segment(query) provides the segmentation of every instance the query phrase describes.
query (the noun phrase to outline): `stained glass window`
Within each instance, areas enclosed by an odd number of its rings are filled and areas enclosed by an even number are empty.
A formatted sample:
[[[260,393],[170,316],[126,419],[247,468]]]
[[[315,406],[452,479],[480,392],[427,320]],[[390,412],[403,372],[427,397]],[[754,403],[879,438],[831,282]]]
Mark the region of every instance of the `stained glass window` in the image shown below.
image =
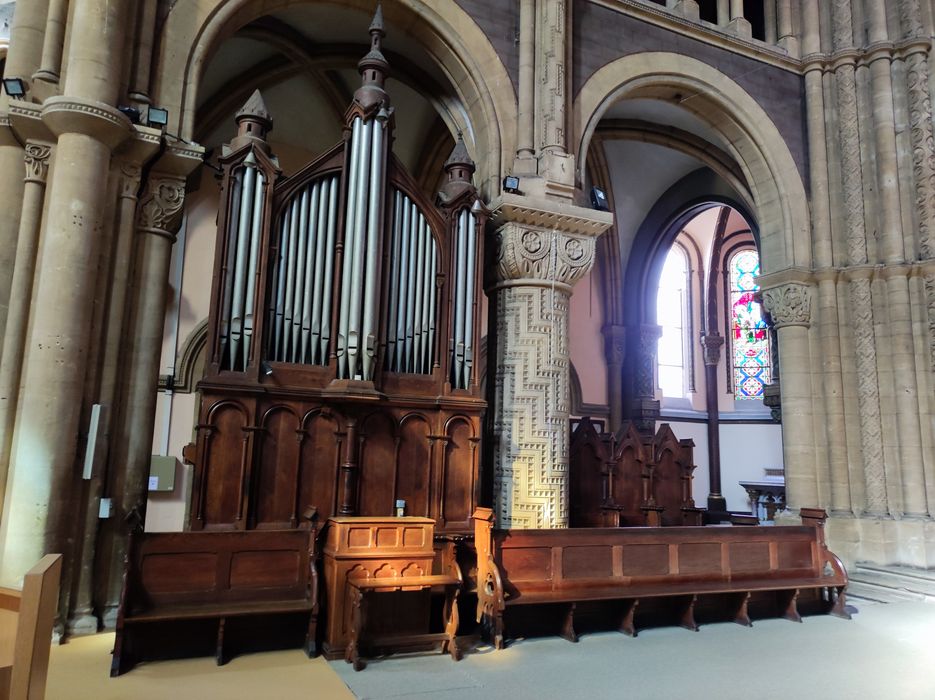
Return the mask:
[[[745,249],[732,256],[729,263],[730,279],[730,321],[732,345],[733,385],[736,400],[762,399],[764,388],[771,380],[769,335],[760,304],[754,297],[759,288],[756,279],[760,272],[758,253],[752,249]]]
[[[667,256],[660,279],[657,298],[657,321],[662,328],[662,332],[657,349],[658,373],[658,383],[664,397],[684,397],[686,393],[685,371],[686,363],[685,334],[687,310],[687,281],[688,265],[685,253],[679,246],[673,245]]]

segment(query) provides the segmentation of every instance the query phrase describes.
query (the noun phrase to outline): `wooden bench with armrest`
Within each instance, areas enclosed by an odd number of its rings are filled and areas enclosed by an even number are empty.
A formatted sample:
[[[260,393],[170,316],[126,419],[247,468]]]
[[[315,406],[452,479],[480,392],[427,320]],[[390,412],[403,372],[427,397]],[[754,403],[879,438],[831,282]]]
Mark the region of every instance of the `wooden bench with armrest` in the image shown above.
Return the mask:
[[[714,601],[727,619],[750,626],[748,604],[753,594],[773,592],[779,614],[790,620],[801,620],[796,602],[803,591],[815,592],[823,610],[849,619],[845,606],[846,571],[838,558],[825,546],[823,524],[827,514],[821,509],[801,509],[802,526],[760,527],[579,528],[543,530],[494,530],[491,510],[479,508],[475,514],[475,545],[477,553],[477,619],[489,630],[497,649],[504,645],[504,614],[509,607],[540,604],[558,604],[564,606],[561,636],[577,642],[574,621],[577,604],[594,601],[623,601],[619,631],[636,636],[634,616],[641,599],[664,599],[682,626],[696,630],[695,607],[701,596]]]
[[[160,638],[154,631],[157,625],[185,621],[211,621],[217,623],[215,653],[218,666],[226,663],[225,629],[228,618],[269,617],[284,614],[307,614],[309,619],[304,647],[309,656],[315,656],[318,609],[317,532],[314,509],[308,509],[301,527],[289,530],[245,530],[161,533],[134,532],[131,537],[117,622],[111,676],[117,676],[129,669],[138,658],[141,644]]]
[[[49,554],[44,557],[25,575],[22,590],[0,588],[0,700],[24,700],[44,697],[48,670],[54,620],[57,608],[62,562],[62,554]]]

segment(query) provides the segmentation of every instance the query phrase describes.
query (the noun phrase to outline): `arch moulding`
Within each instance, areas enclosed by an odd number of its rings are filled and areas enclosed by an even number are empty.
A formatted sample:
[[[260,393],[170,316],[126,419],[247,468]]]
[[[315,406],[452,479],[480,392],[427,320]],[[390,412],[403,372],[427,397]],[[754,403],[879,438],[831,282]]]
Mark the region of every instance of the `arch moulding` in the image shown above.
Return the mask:
[[[452,112],[462,116],[465,140],[473,144],[473,153],[478,166],[478,182],[484,190],[499,182],[500,175],[512,160],[515,149],[516,98],[510,78],[498,55],[473,19],[452,0],[385,0],[383,4],[388,21],[415,36],[439,63],[461,104],[452,106]],[[255,19],[291,6],[327,4],[327,0],[178,0],[171,8],[159,36],[153,84],[153,102],[169,109],[175,132],[190,140],[194,133],[197,98],[204,69],[221,42]],[[368,0],[344,0],[343,4],[371,13],[375,4]]]
[[[708,124],[722,136],[729,154],[737,163],[751,193],[761,237],[761,253],[765,274],[794,267],[811,268],[809,212],[800,203],[808,201],[804,184],[788,147],[769,116],[750,94],[728,77],[710,65],[688,56],[665,52],[648,52],[621,58],[606,65],[592,75],[577,95],[573,107],[574,142],[578,145],[578,174],[584,174],[588,151],[598,124],[610,106],[621,99],[640,97],[671,100],[676,93],[684,95],[678,104]]]

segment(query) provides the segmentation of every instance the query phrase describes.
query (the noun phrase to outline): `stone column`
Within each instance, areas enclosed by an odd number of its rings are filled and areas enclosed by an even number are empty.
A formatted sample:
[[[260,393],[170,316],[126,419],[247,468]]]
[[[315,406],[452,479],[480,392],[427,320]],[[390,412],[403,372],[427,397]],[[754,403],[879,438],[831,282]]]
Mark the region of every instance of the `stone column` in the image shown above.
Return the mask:
[[[494,298],[497,323],[496,355],[492,360],[495,399],[493,429],[494,506],[500,528],[562,528],[568,526],[569,359],[568,350],[568,303],[573,284],[585,276],[593,264],[596,237],[612,222],[609,214],[566,206],[560,216],[549,210],[520,203],[521,198],[493,203],[492,209],[500,211],[489,295]],[[552,229],[559,220],[564,230]]]
[[[748,38],[752,37],[752,26],[748,20],[744,18],[743,0],[730,0],[730,22],[727,27],[740,36]]]
[[[632,418],[641,432],[655,434],[655,425],[659,416],[660,404],[655,398],[656,390],[655,371],[658,342],[662,334],[662,326],[642,323],[636,330],[635,342],[631,346],[634,353],[633,372],[633,397],[630,409]]]
[[[138,7],[138,18],[134,59],[129,96],[133,100],[141,104],[146,104],[150,103],[149,92],[149,87],[156,19],[157,0],[141,0]]]
[[[774,322],[778,338],[782,378],[781,384],[782,400],[784,465],[786,476],[787,502],[791,508],[818,506],[821,502],[817,480],[811,374],[813,362],[809,348],[808,329],[811,319],[811,304],[812,290],[808,285],[798,282],[790,282],[764,289],[762,293],[765,307]],[[768,284],[769,280],[763,279],[762,284]]]
[[[72,33],[64,95],[45,100],[41,118],[58,138],[54,158],[68,167],[51,169],[47,215],[36,271],[28,348],[23,362],[22,383],[29,389],[20,399],[15,426],[5,512],[0,532],[3,541],[0,584],[14,585],[25,571],[48,551],[64,552],[67,560],[63,577],[63,601],[70,592],[77,498],[75,464],[81,408],[85,399],[84,384],[104,207],[105,187],[113,149],[131,135],[130,121],[114,107],[119,91],[127,0],[74,0]]]
[[[157,167],[174,166],[175,172],[155,172],[148,181],[139,208],[134,270],[129,325],[126,330],[123,363],[127,368],[125,394],[116,440],[112,443],[111,463],[118,471],[113,482],[114,522],[119,524],[134,507],[145,513],[145,498],[151,458],[156,406],[156,398],[169,279],[172,246],[181,223],[185,196],[185,175],[201,162],[199,150],[186,153],[175,153]],[[113,562],[122,561],[126,548],[125,533],[118,530],[114,537],[111,557]],[[119,567],[112,567],[108,603],[115,602],[119,596],[122,573]]]
[[[41,61],[39,70],[32,75],[33,79],[56,84],[59,80],[65,35],[68,0],[49,0],[48,14],[45,26],[45,34],[43,42]]]
[[[764,34],[766,43],[770,43],[774,44],[778,43],[777,14],[777,0],[764,0]]]
[[[798,40],[794,32],[792,6],[792,0],[776,0],[777,4],[777,23],[778,45],[785,49],[791,56],[798,56],[799,52]]]
[[[841,155],[841,175],[843,184],[847,261],[851,267],[847,274],[855,346],[861,443],[866,489],[866,508],[871,514],[884,515],[888,512],[884,463],[879,384],[870,274],[864,212],[864,195],[857,102],[857,91],[855,71],[856,53],[853,48],[853,22],[849,0],[835,0],[832,9],[835,81],[838,113],[837,130]]]
[[[568,116],[570,105],[568,92],[570,75],[568,60],[571,53],[571,4],[563,0],[537,0],[537,14],[535,80],[535,139],[538,161],[538,171],[541,181],[532,194],[554,196],[571,200],[575,192],[575,160],[568,150]]]
[[[706,402],[709,469],[709,494],[707,500],[707,509],[713,513],[726,513],[727,508],[726,500],[722,493],[720,461],[719,424],[719,409],[717,376],[722,357],[721,350],[725,343],[725,338],[714,332],[703,335],[701,340],[705,370],[705,396]]]
[[[520,0],[519,53],[519,77],[517,127],[517,151],[512,174],[519,176],[536,174],[534,133],[536,81],[535,76],[535,47],[536,21],[535,0]]]
[[[609,431],[615,433],[622,427],[624,418],[623,395],[623,372],[626,350],[626,327],[619,325],[609,325],[602,328],[605,344],[605,355],[608,373],[608,397],[610,413],[609,420]]]
[[[0,88],[0,213],[0,308],[0,328],[5,328],[14,264],[24,189],[24,183],[21,173],[24,154],[22,146],[12,130],[8,112],[10,100],[4,91]],[[17,4],[10,32],[10,42],[4,66],[4,77],[16,77],[28,79],[39,66],[48,0],[34,0]],[[0,346],[4,342],[0,333]]]
[[[0,364],[0,513],[6,488],[16,411],[27,329],[46,185],[51,148],[47,145],[38,143],[28,143],[25,150],[26,174],[18,239],[10,295],[10,303]]]
[[[730,0],[717,0],[717,24],[722,27],[726,27],[730,21]]]

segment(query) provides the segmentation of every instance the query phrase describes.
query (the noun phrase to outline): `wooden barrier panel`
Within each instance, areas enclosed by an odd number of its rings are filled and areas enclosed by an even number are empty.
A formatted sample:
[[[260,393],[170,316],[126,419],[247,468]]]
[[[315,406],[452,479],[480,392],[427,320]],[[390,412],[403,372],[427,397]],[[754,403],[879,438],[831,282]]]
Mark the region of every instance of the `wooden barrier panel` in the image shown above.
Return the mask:
[[[22,591],[7,589],[0,590],[0,699],[29,700],[44,698],[47,677],[53,626],[57,605],[62,562],[62,554],[48,554],[26,574]]]

